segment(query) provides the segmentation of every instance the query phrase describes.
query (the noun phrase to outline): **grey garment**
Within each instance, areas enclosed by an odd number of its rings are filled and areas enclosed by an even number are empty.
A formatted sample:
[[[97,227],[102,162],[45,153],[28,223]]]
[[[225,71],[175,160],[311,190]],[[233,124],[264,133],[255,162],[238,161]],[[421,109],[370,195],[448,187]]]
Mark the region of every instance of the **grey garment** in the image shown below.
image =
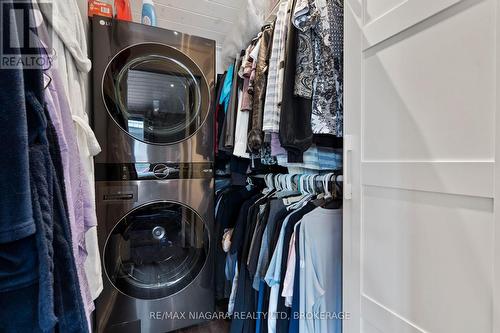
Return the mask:
[[[254,229],[249,249],[249,253],[246,264],[249,265],[252,260],[253,256],[257,253],[255,253],[259,248],[260,236],[262,236],[263,235],[259,232],[266,228],[265,224],[264,226],[265,221],[263,218],[266,209],[267,203],[265,204],[259,205],[259,211],[257,217],[257,222]]]
[[[318,208],[303,216],[300,228],[299,239],[300,267],[300,287],[299,306],[300,312],[304,319],[299,321],[299,332],[325,333],[330,332],[341,332],[342,324],[341,319],[321,320],[321,313],[339,314],[342,310],[342,210],[331,210]]]
[[[264,277],[267,271],[272,254],[271,243],[279,218],[282,213],[285,206],[282,199],[273,199],[270,203],[269,214],[268,214],[266,227],[262,236],[262,240],[260,244],[259,251],[254,251],[253,255],[257,258],[256,265],[255,273],[253,281],[253,288],[257,290],[259,289],[259,283]]]
[[[263,276],[260,274],[264,257],[265,252],[267,251],[266,248],[266,244],[268,244],[268,226],[266,226],[262,239],[261,245],[260,247],[259,256],[257,264],[256,274],[254,276],[252,287],[257,291],[259,291],[260,283],[262,279]]]
[[[227,108],[225,121],[223,127],[223,131],[224,136],[221,145],[223,146],[223,150],[232,151],[235,141],[235,133],[238,102],[239,78],[237,69],[241,66],[242,57],[241,56],[236,59],[233,74],[233,78],[230,98],[228,108]]]

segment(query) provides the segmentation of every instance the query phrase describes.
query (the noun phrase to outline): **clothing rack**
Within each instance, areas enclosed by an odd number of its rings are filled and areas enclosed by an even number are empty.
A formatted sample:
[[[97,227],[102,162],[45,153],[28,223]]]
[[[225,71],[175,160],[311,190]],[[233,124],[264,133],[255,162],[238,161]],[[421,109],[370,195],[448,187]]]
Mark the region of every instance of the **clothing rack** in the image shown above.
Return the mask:
[[[331,194],[335,196],[342,193],[343,178],[341,170],[321,175],[317,174],[277,174],[255,175],[248,177],[247,182],[250,186],[257,182],[261,183],[264,182],[266,187],[270,189],[275,189],[281,191],[294,191],[306,194],[321,194],[319,193]]]

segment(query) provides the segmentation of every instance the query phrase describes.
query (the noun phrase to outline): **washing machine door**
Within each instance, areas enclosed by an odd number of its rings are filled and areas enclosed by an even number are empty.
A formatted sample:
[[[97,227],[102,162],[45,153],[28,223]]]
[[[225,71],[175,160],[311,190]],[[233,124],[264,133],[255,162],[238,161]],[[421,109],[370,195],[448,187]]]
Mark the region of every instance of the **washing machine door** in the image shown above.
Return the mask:
[[[176,49],[163,44],[151,43],[141,43],[126,48],[117,54],[109,63],[104,74],[102,85],[102,94],[105,106],[114,122],[129,135],[136,139],[146,143],[164,145],[180,142],[192,136],[201,126],[208,115],[210,102],[210,92],[208,84],[201,70],[188,56]]]
[[[177,203],[169,202],[156,202],[139,207],[127,215],[116,225],[107,239],[104,251],[104,265],[107,276],[115,288],[124,294],[134,298],[151,300],[167,297],[180,291],[194,281],[204,266],[208,256],[209,242],[208,231],[198,214],[188,207]]]

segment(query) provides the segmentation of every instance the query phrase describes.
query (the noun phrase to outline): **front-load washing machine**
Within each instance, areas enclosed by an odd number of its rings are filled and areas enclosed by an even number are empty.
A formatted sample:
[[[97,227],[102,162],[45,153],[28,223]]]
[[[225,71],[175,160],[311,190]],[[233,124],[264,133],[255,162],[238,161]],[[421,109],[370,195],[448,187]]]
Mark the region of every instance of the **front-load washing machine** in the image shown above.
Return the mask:
[[[93,17],[92,21],[93,87],[93,104],[92,125],[103,151],[94,159],[97,164],[188,162],[195,163],[213,161],[213,115],[210,111],[215,79],[215,42],[207,39],[151,26],[99,17]]]
[[[96,190],[99,240],[104,274],[104,289],[96,303],[96,332],[109,333],[153,333],[168,332],[205,321],[214,310],[213,277],[213,260],[214,244],[210,237],[213,226],[213,177],[201,166],[153,164],[148,168],[110,170],[107,174],[97,174]]]

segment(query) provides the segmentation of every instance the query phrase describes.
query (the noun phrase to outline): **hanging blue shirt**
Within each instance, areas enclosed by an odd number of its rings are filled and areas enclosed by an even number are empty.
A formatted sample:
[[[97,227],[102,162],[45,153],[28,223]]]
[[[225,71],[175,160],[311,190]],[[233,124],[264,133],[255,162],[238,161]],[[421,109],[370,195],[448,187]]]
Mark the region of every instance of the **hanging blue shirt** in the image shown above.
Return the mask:
[[[219,103],[224,105],[224,112],[226,112],[228,107],[231,93],[233,74],[234,68],[234,64],[233,64],[229,66],[223,85],[220,96]]]

